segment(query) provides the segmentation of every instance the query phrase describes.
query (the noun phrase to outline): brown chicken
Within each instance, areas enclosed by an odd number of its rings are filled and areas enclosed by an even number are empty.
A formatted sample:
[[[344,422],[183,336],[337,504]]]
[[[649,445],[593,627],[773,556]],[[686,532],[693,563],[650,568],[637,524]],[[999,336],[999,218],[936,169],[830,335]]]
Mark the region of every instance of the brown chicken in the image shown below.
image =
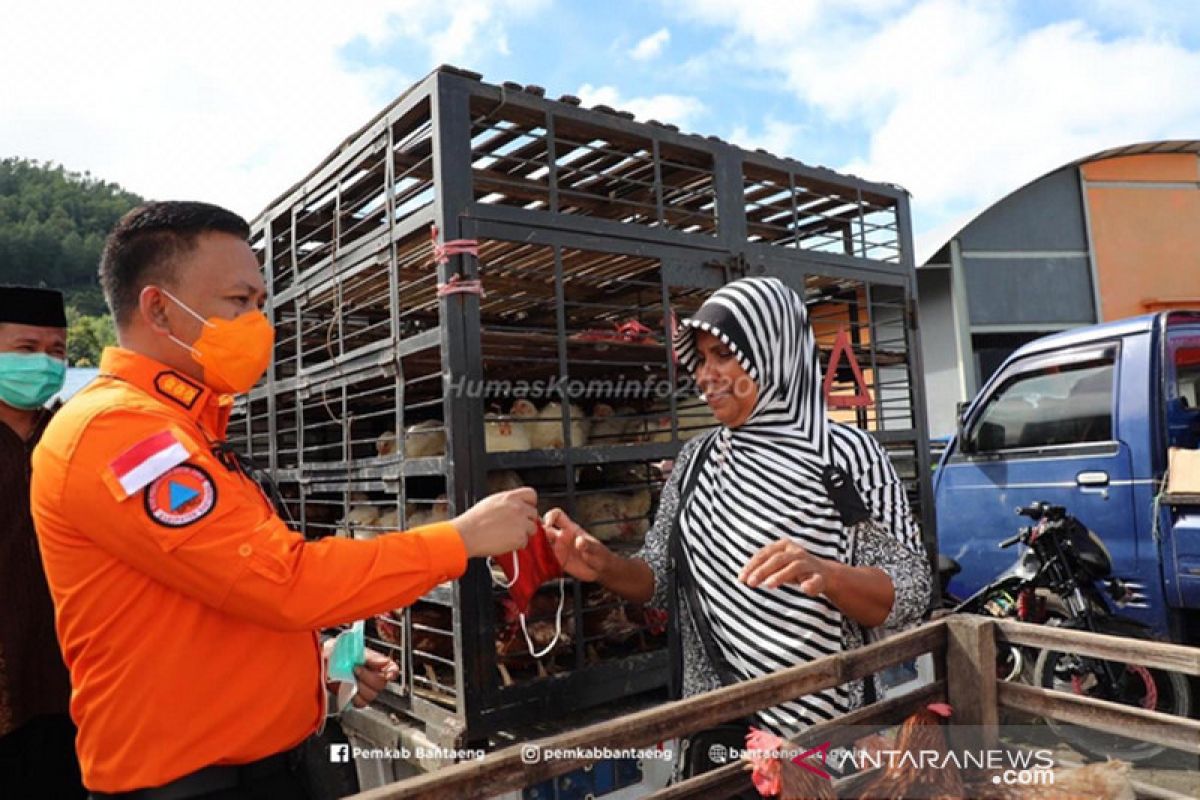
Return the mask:
[[[751,779],[758,792],[765,797],[776,797],[780,800],[834,800],[836,796],[831,780],[795,763],[791,759],[778,755],[796,748],[776,735],[752,727],[746,738],[746,757],[751,766]],[[816,768],[824,767],[819,760],[811,763]]]
[[[1130,779],[1131,766],[1127,763],[1115,760],[1078,767],[1053,770],[1053,781],[1042,785],[1021,786],[994,782],[993,773],[985,773],[966,785],[967,796],[981,800],[1135,800],[1136,795]]]
[[[930,800],[958,800],[964,797],[963,781],[959,769],[953,762],[938,759],[936,763],[922,763],[922,753],[933,751],[944,754],[948,751],[942,722],[952,714],[949,705],[934,703],[912,714],[902,725],[893,748],[895,752],[882,773],[859,794],[860,800],[901,800],[905,798],[926,798]]]

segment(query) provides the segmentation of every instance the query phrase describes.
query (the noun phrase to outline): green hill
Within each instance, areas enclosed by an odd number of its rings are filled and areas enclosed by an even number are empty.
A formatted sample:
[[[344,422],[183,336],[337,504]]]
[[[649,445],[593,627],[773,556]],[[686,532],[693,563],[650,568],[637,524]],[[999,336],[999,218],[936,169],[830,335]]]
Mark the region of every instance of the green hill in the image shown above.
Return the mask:
[[[0,282],[58,288],[66,294],[67,304],[83,315],[104,315],[106,311],[97,278],[97,267],[105,235],[123,214],[141,202],[142,198],[114,183],[99,180],[87,173],[72,172],[59,165],[18,158],[0,159]]]

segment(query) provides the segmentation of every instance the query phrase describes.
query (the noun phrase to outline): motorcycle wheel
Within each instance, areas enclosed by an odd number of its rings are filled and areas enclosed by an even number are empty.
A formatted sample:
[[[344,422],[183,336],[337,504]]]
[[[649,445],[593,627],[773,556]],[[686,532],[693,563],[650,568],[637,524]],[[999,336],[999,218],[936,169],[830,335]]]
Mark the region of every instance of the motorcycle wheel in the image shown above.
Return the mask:
[[[1186,718],[1191,708],[1191,690],[1187,676],[1173,672],[1117,662],[1108,662],[1118,666],[1121,677],[1117,699],[1123,704],[1150,709]],[[1047,718],[1047,726],[1065,742],[1083,754],[1100,759],[1111,757],[1135,764],[1150,760],[1168,749],[1164,746],[1119,736]],[[1039,655],[1033,669],[1033,685],[1081,695],[1101,696],[1094,669],[1101,663],[1098,659],[1085,659],[1074,653],[1043,650]],[[1117,618],[1108,617],[1096,620],[1098,632],[1132,638],[1149,639],[1149,633],[1137,624]],[[1063,627],[1081,628],[1082,623],[1066,623]]]

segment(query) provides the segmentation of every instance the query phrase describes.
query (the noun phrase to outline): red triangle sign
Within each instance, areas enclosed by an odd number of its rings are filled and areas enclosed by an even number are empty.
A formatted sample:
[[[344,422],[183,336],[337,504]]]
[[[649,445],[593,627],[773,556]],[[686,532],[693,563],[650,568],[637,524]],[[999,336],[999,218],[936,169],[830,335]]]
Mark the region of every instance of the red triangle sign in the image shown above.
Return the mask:
[[[853,352],[848,330],[842,327],[836,337],[832,354],[823,380],[823,391],[829,408],[848,408],[869,406],[872,402],[870,391],[863,377],[861,369]],[[848,359],[856,384],[856,392],[852,395],[831,395],[830,391],[840,362],[843,355]]]

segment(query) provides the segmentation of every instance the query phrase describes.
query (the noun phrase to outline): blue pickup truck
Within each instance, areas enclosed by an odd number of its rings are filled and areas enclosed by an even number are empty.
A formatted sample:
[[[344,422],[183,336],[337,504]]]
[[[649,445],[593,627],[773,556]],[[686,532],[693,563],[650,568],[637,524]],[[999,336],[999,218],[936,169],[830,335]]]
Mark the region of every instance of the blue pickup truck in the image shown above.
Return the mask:
[[[1030,342],[1010,356],[960,416],[958,433],[947,447],[936,472],[934,492],[940,551],[962,565],[949,587],[952,594],[965,598],[989,581],[1012,561],[1012,554],[996,546],[1021,524],[1013,509],[1039,500],[1063,506],[1101,537],[1111,555],[1114,574],[1128,590],[1117,610],[1166,638],[1179,643],[1200,644],[1200,506],[1190,499],[1162,495],[1169,447],[1196,448],[1200,438],[1200,312],[1170,311],[1072,330]]]

